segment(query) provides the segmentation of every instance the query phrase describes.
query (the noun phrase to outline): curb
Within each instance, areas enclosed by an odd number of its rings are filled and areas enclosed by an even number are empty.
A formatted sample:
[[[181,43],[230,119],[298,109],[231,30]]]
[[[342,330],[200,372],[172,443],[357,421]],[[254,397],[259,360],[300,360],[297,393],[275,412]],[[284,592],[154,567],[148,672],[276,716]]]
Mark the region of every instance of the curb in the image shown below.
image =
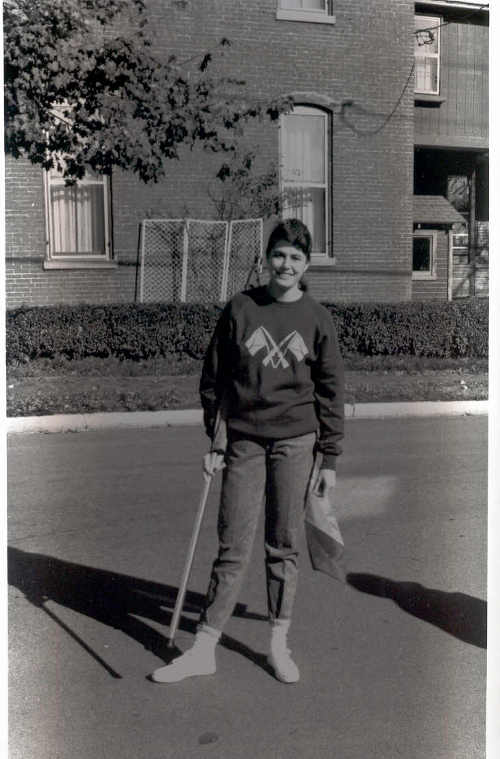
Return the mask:
[[[8,434],[29,433],[83,432],[83,431],[125,428],[147,428],[177,426],[198,426],[202,424],[203,416],[201,409],[150,411],[138,412],[112,412],[88,414],[76,414],[22,417],[10,417],[6,419],[6,430]],[[452,401],[440,402],[427,401],[423,402],[400,402],[349,404],[345,406],[345,419],[370,419],[484,415],[488,415],[488,401]]]
[[[346,418],[368,419],[380,418],[450,416],[488,415],[488,400],[482,401],[442,401],[436,402],[432,401],[369,403],[363,403],[356,406],[351,406],[352,414],[348,414],[346,409]]]

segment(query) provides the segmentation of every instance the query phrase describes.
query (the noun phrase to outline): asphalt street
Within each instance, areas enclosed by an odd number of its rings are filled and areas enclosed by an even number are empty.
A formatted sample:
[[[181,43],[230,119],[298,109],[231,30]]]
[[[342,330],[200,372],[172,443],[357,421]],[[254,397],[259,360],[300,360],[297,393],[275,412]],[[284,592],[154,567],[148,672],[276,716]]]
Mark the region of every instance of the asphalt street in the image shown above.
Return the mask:
[[[201,459],[206,443],[200,427],[11,435],[8,444],[9,509],[10,757],[16,759],[193,759],[204,756],[228,759],[484,759],[486,657],[487,417],[422,419],[351,420],[347,423],[345,449],[338,468],[337,511],[346,546],[346,585],[311,570],[303,541],[300,582],[290,641],[302,678],[296,686],[279,683],[264,664],[268,637],[261,528],[254,550],[254,560],[237,607],[217,652],[218,674],[160,687],[145,677],[171,656],[165,641],[202,484]],[[210,495],[177,642],[181,650],[189,646],[216,545],[218,478]]]

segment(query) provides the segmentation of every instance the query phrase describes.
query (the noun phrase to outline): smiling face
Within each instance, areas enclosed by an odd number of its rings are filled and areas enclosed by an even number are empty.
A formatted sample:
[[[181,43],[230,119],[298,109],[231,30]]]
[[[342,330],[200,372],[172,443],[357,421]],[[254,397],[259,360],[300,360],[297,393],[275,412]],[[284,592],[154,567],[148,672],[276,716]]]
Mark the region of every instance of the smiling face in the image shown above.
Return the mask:
[[[278,241],[269,252],[267,258],[270,274],[270,288],[273,294],[291,299],[295,297],[300,297],[301,293],[299,286],[300,281],[303,275],[308,268],[309,264],[307,257],[300,249],[286,241]]]

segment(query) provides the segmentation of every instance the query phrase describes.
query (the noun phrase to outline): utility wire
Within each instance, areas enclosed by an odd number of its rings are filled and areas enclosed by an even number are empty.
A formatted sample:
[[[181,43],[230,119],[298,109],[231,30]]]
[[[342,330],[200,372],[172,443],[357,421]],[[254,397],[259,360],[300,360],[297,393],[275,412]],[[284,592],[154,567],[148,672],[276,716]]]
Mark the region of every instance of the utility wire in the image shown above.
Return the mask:
[[[415,67],[415,62],[414,60],[404,86],[391,112],[386,117],[380,126],[373,130],[369,130],[365,131],[357,129],[345,116],[345,108],[349,105],[344,103],[341,107],[341,118],[346,125],[359,136],[373,136],[381,132],[393,117],[398,108],[409,85],[413,75]]]
[[[343,122],[353,131],[359,136],[374,136],[381,132],[393,117],[397,110],[410,83],[415,69],[416,62],[414,59],[406,81],[396,103],[391,111],[384,120],[380,126],[373,130],[369,130],[365,131],[357,129],[345,116],[345,108],[349,106],[347,103],[342,105],[340,115]],[[456,18],[451,18],[438,25],[424,29],[415,30],[411,35],[416,35],[425,32],[431,32],[435,29],[438,29],[459,20]],[[476,15],[482,10],[489,8],[489,3],[485,3],[480,6],[470,13],[458,19],[464,21]]]
[[[411,34],[415,35],[419,34],[423,32],[431,32],[436,29],[443,27],[457,21],[465,21],[479,13],[481,11],[487,8],[489,9],[489,3],[485,3],[478,7],[469,14],[460,17],[450,18],[435,26],[416,30]]]

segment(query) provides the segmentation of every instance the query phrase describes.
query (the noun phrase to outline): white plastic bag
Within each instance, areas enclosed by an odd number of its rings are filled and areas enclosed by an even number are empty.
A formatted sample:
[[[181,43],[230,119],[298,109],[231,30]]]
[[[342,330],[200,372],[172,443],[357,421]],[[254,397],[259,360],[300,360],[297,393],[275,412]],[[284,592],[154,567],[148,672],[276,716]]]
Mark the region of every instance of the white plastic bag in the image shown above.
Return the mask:
[[[305,517],[305,533],[310,558],[313,569],[325,573],[338,580],[345,581],[345,573],[340,563],[339,563],[344,551],[344,543],[334,511],[331,494],[327,493],[321,497],[312,492],[319,473],[319,467],[316,460],[315,462],[306,498]]]

